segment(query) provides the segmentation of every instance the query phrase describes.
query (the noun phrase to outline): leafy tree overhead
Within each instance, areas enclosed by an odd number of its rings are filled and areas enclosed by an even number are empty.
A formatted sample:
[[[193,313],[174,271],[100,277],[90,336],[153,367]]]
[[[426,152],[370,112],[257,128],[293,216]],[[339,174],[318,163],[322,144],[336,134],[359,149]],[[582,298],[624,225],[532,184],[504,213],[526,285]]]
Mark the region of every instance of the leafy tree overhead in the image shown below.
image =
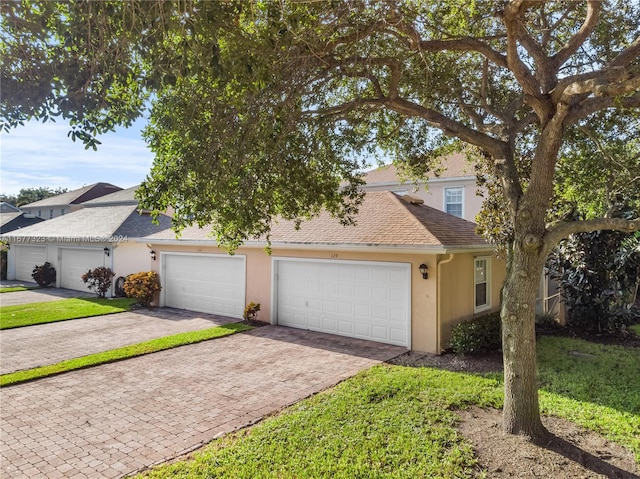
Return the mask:
[[[145,136],[157,156],[152,171],[139,190],[143,206],[160,211],[173,205],[179,227],[193,222],[211,227],[221,243],[234,249],[247,237],[267,233],[274,215],[301,220],[325,208],[349,224],[363,196],[359,193],[361,158],[385,152],[417,176],[437,167],[440,153],[468,146],[491,185],[490,204],[503,209],[505,215],[494,214],[489,233],[499,233],[507,248],[508,273],[503,290],[502,318],[505,367],[504,430],[537,438],[545,434],[539,415],[536,379],[534,315],[537,284],[547,255],[560,240],[576,232],[606,229],[636,231],[640,221],[602,216],[575,222],[554,205],[556,200],[567,196],[560,166],[580,173],[575,182],[590,181],[599,166],[575,154],[588,132],[598,139],[604,152],[616,135],[592,126],[605,115],[614,132],[635,118],[640,104],[640,5],[626,0],[554,2],[538,0],[408,2],[349,0],[338,2],[164,2],[3,2],[2,82],[4,93],[0,106],[7,129],[33,116],[45,119],[58,114],[71,119],[74,136],[90,144],[98,133],[138,116],[147,96],[153,92],[151,117]]]

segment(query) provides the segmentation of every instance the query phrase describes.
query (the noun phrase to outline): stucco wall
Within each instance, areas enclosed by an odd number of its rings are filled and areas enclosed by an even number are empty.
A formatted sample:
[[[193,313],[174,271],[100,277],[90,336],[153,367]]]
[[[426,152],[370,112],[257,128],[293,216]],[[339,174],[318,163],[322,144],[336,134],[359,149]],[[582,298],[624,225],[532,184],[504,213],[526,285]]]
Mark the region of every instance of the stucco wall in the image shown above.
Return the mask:
[[[367,185],[364,189],[367,191],[397,191],[406,190],[410,193],[423,199],[426,205],[439,210],[444,211],[444,188],[460,187],[464,188],[463,214],[463,218],[469,221],[476,222],[475,218],[481,209],[483,198],[476,195],[476,183],[475,179],[453,179],[431,180],[428,186],[428,190],[423,187],[414,192],[415,185],[411,183],[403,185]]]
[[[272,309],[273,286],[272,281],[272,271],[274,258],[284,258],[288,257],[322,259],[336,261],[374,261],[406,263],[411,265],[411,349],[418,351],[438,353],[436,317],[436,256],[432,254],[409,254],[373,253],[273,248],[271,257],[262,248],[242,247],[235,253],[246,256],[246,303],[253,301],[261,304],[261,310],[257,318],[266,322],[275,322],[275,315]],[[225,252],[214,247],[151,244],[160,259],[160,252],[180,252],[221,254]],[[429,278],[425,281],[417,268],[422,262],[429,266]],[[151,268],[160,274],[160,261],[154,261]]]
[[[154,270],[154,266],[149,254],[149,250],[144,244],[131,241],[119,243],[113,247],[113,264],[112,268],[115,274],[115,278],[135,273]]]
[[[505,262],[498,259],[494,255],[466,253],[454,255],[451,261],[441,266],[441,279],[440,283],[441,293],[440,315],[441,313],[440,344],[442,349],[446,349],[449,340],[452,327],[461,322],[489,312],[498,310],[500,306],[500,290],[506,274]],[[475,308],[474,262],[475,257],[485,257],[489,258],[491,280],[489,283],[491,303],[488,309],[476,312]],[[448,259],[448,255],[444,255],[443,260]]]
[[[271,312],[273,295],[272,272],[274,258],[308,258],[338,261],[373,261],[406,263],[411,265],[411,349],[417,351],[439,353],[446,348],[453,325],[499,307],[500,288],[505,275],[505,263],[488,254],[455,254],[449,262],[449,255],[390,253],[371,253],[337,250],[322,251],[301,249],[273,248],[271,257],[260,248],[242,247],[235,253],[246,256],[246,303],[253,301],[262,304],[258,319],[267,322],[275,322],[275,312]],[[476,315],[474,308],[474,258],[480,256],[490,256],[491,280],[490,285],[491,308]],[[157,255],[158,261],[151,262],[150,269],[160,273],[160,252],[178,252],[224,254],[223,250],[210,246],[192,246],[151,244]],[[429,278],[425,281],[417,268],[422,262],[428,265]],[[438,328],[438,289],[440,289],[440,324]],[[438,262],[443,262],[438,280]]]

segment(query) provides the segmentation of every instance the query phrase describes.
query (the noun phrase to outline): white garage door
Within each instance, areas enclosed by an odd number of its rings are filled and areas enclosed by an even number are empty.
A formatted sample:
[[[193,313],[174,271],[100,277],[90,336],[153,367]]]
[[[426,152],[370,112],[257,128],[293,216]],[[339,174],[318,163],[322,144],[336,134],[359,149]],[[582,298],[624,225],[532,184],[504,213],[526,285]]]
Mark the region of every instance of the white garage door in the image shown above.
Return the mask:
[[[410,265],[397,263],[276,260],[277,276],[277,323],[282,325],[410,347]]]
[[[20,281],[26,281],[33,282],[32,274],[35,266],[44,264],[47,260],[47,250],[46,246],[14,245],[11,246],[15,249],[15,257],[16,279]]]
[[[166,306],[189,310],[222,315],[235,318],[242,318],[245,305],[245,260],[243,256],[171,254],[162,254],[163,268],[163,292]]]
[[[90,269],[104,266],[106,257],[102,248],[98,249],[62,248],[60,250],[59,276],[60,274],[60,287],[81,291],[90,292],[87,286],[81,279],[82,275]]]

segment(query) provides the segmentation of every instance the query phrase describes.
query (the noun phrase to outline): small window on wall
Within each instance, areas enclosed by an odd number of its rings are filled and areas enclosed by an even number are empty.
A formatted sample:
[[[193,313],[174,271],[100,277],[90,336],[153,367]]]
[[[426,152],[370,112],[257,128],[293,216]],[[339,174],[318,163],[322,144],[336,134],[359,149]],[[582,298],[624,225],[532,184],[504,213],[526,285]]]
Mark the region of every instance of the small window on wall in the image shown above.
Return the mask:
[[[52,209],[50,209],[49,214],[49,219],[52,219],[54,216],[54,210]]]
[[[444,210],[449,214],[462,218],[463,216],[463,205],[464,189],[461,187],[456,187],[452,188],[444,188]]]
[[[61,209],[61,215],[64,215],[65,213],[65,209],[63,209],[65,208]]]
[[[476,258],[474,262],[475,312],[479,312],[491,308],[489,281],[490,271],[490,259],[486,257],[482,258]]]

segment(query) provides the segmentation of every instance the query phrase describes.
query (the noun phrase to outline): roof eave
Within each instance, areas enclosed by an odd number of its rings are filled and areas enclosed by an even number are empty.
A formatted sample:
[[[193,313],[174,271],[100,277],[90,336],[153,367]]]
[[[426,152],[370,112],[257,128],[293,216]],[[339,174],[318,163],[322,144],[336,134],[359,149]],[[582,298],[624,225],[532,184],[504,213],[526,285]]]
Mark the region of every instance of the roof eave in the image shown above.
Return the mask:
[[[270,246],[272,249],[281,248],[323,251],[341,251],[350,252],[361,251],[381,253],[400,253],[413,254],[423,252],[434,254],[465,253],[494,250],[494,246],[488,244],[468,245],[402,245],[366,244],[331,243],[307,243],[285,242],[271,242]],[[212,239],[203,240],[157,239],[147,237],[134,239],[134,241],[152,244],[178,246],[204,246],[219,247],[218,243]],[[247,241],[241,246],[248,248],[264,248],[270,245],[265,241]]]

